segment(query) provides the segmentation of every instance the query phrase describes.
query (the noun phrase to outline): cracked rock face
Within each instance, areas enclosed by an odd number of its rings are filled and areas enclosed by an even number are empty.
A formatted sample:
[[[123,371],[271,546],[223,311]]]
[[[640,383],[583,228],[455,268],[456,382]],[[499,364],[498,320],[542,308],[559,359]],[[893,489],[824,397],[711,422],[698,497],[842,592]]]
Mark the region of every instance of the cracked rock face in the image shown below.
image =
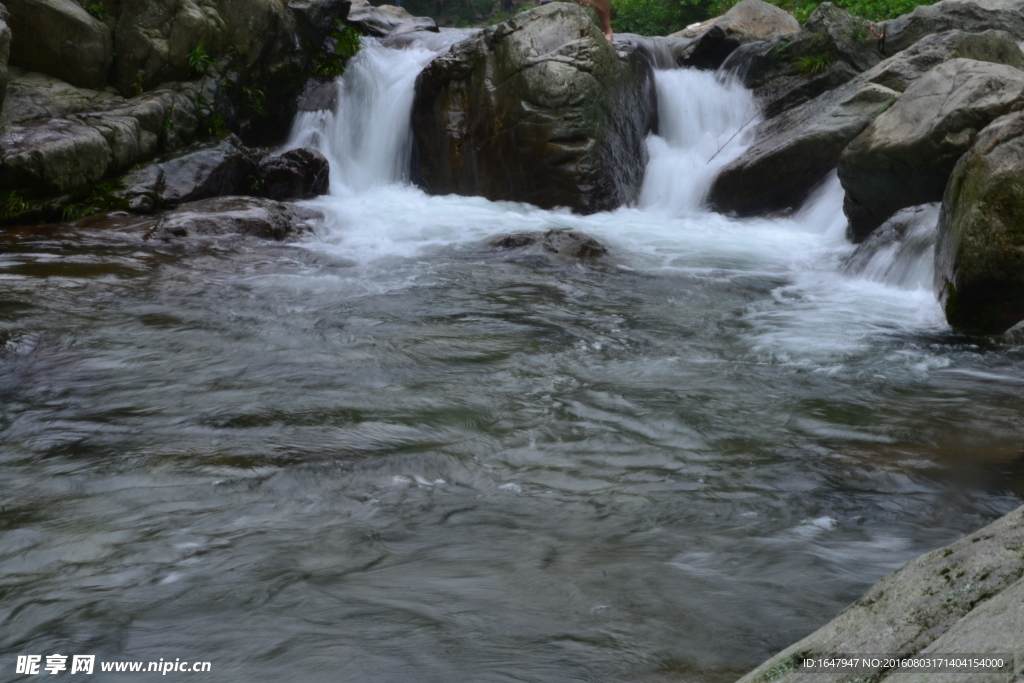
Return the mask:
[[[415,144],[414,176],[419,185],[432,194],[454,194],[527,202],[546,208],[565,206],[584,214],[613,209],[636,198],[647,161],[645,137],[655,124],[657,110],[652,68],[638,51],[621,50],[607,42],[587,12],[572,3],[552,3],[524,13],[456,46],[433,62],[418,77],[413,112]]]

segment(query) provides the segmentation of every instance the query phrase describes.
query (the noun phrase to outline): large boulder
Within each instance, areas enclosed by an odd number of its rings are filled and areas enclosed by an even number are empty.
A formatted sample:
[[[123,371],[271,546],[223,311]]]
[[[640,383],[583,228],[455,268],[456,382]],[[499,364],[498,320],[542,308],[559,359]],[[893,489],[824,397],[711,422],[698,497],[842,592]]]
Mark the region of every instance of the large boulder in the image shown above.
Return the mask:
[[[897,91],[876,84],[859,82],[829,92],[819,98],[762,123],[756,130],[756,141],[740,157],[726,166],[715,179],[708,197],[710,207],[720,212],[746,216],[796,208],[802,204],[821,180],[835,167],[842,150],[882,112],[901,96]]]
[[[375,7],[370,4],[368,0],[353,0],[347,15],[344,19],[345,23],[357,29],[365,35],[376,37],[385,37],[395,35],[399,35],[422,30],[437,32],[439,31],[434,19],[428,17],[415,17],[402,7],[393,5],[382,5]]]
[[[314,48],[321,47],[334,30],[336,21],[347,19],[352,4],[352,0],[287,0],[287,6],[295,19],[297,28],[302,38]]]
[[[845,191],[844,210],[849,220],[851,236],[858,242],[900,208],[941,200],[954,165],[973,143],[978,132],[999,116],[1024,107],[1024,72],[1011,66],[958,58],[939,65],[911,85],[895,105],[876,119],[842,152],[838,166],[839,176]]]
[[[929,681],[1018,681],[1024,670],[1019,654],[1024,648],[1024,611],[1020,610],[1024,596],[1024,561],[1024,508],[1019,508],[982,529],[950,545],[918,557],[876,583],[867,592],[822,628],[787,648],[740,679],[739,683],[854,683],[858,681],[881,681],[885,683],[923,683]],[[906,656],[928,653],[1017,653],[1017,670],[995,674],[955,674],[917,668],[886,668],[873,671],[858,671],[841,667],[813,674],[800,668],[801,660],[841,653],[888,653]]]
[[[935,262],[935,287],[950,324],[965,331],[982,334],[999,334],[1024,319],[1024,225],[1020,219],[1024,214],[1024,114],[1015,113],[1000,118],[982,131],[972,147],[956,164],[943,198]]]
[[[103,23],[89,14],[82,6],[73,0],[6,0],[10,15],[11,43],[10,64],[30,70],[41,72],[61,79],[75,86],[98,89],[106,84],[113,53],[110,29]]]
[[[99,180],[105,175],[112,158],[110,147],[99,130],[76,121],[61,119],[42,119],[8,127],[0,137],[0,187],[36,190],[40,192],[62,193]]]
[[[300,148],[288,151],[280,155],[266,155],[258,163],[256,170],[257,181],[254,193],[277,201],[305,199],[325,194],[329,191],[329,162],[318,150],[310,148]]]
[[[776,36],[794,33],[800,30],[800,25],[792,15],[776,6],[762,0],[742,0],[722,16],[701,24],[702,32],[680,54],[678,60],[681,65],[707,69],[717,69],[733,50],[741,45],[755,41],[765,41]]]
[[[103,91],[75,87],[64,81],[38,72],[28,72],[12,65],[9,70],[7,93],[3,107],[0,111],[0,125],[5,126],[34,119],[64,117],[76,113],[99,111],[105,109],[113,103],[119,103],[125,100],[119,96]]]
[[[712,188],[708,201],[718,210],[746,215],[793,208],[800,205],[825,175],[837,166],[843,149],[856,137],[906,89],[934,67],[952,59],[965,58],[1019,67],[1024,66],[1024,56],[1009,34],[999,31],[970,34],[955,30],[927,37],[908,49],[877,64],[863,73],[846,72],[846,82],[800,105],[777,112],[766,106],[766,115],[772,115],[756,127],[754,144],[721,171]],[[857,93],[869,85],[879,86],[895,93],[875,107],[856,106],[856,118],[849,116],[850,100],[857,102]],[[836,73],[834,66],[830,71],[805,81],[805,89],[825,88]],[[776,94],[775,105],[807,92],[795,87],[785,96]],[[922,203],[939,200],[935,198],[912,203]]]
[[[11,36],[11,32],[8,24],[9,20],[9,14],[4,6],[0,4],[0,111],[2,111],[3,104],[5,100],[9,77],[9,71],[8,67],[10,52]]]
[[[920,5],[907,14],[883,23],[884,40],[881,47],[884,54],[890,56],[904,50],[928,35],[956,29],[973,33],[994,29],[1006,31],[1018,40],[1024,40],[1024,14],[1011,3],[989,2],[973,2],[969,0],[944,0],[938,3]]]
[[[652,68],[638,51],[617,52],[585,10],[573,4],[558,2],[532,9],[459,44],[427,66],[417,79],[413,118],[417,165],[415,181],[431,194],[479,195],[494,200],[524,201],[543,207],[565,206],[584,214],[613,209],[636,198],[647,161],[645,137],[656,123],[657,108]]]

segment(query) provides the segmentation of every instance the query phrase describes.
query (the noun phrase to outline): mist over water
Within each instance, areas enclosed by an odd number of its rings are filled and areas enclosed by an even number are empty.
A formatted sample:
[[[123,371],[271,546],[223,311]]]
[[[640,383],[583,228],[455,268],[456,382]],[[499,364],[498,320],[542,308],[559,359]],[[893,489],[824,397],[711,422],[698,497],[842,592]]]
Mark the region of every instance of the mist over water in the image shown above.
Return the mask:
[[[661,130],[648,141],[651,159],[638,205],[588,217],[477,198],[428,196],[407,183],[413,86],[417,72],[458,35],[444,33],[396,50],[370,40],[342,77],[337,109],[299,115],[288,146],[316,145],[332,162],[331,194],[308,202],[326,216],[314,233],[291,245],[218,240],[180,248],[142,243],[129,234],[83,229],[0,236],[0,324],[12,332],[0,354],[0,680],[14,680],[12,654],[80,653],[107,659],[209,659],[216,681],[730,681],[830,619],[877,579],[919,554],[951,541],[1020,505],[1024,351],[953,335],[926,283],[929,250],[881,247],[852,264],[838,180],[829,177],[802,209],[786,216],[740,220],[705,211],[702,201],[717,170],[741,153],[758,118],[753,97],[734,82],[692,70],[657,72]],[[607,263],[567,264],[494,251],[484,243],[498,234],[551,229],[581,230],[610,246]]]

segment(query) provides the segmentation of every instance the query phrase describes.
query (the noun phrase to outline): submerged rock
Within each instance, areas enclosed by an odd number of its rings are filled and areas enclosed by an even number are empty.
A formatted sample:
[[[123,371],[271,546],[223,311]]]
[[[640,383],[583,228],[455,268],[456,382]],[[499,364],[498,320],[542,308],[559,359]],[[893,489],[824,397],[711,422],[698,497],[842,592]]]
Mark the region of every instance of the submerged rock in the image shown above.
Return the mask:
[[[197,236],[243,235],[279,241],[307,230],[311,221],[319,214],[268,199],[249,197],[219,197],[185,204],[161,217],[145,238],[168,241]]]
[[[1024,319],[1024,233],[1021,229],[1021,218],[1024,214],[1024,114],[1016,113],[1002,117],[983,130],[969,151],[957,162],[944,195],[938,230],[938,243],[935,260],[935,286],[949,323],[959,329],[978,334],[1000,334]]]
[[[584,214],[613,209],[636,198],[647,162],[646,135],[655,125],[657,110],[651,65],[636,49],[618,53],[584,9],[569,3],[555,2],[523,13],[457,45],[427,66],[417,79],[413,118],[417,166],[413,171],[417,183],[431,194],[479,195],[490,199],[528,202],[544,208],[565,206]]]
[[[843,268],[846,273],[895,286],[931,288],[934,275],[934,251],[940,207],[939,202],[901,209],[869,236],[848,259]]]
[[[562,261],[584,261],[596,259],[607,255],[609,249],[595,239],[585,234],[573,231],[557,230],[551,230],[544,232],[519,233],[493,238],[486,243],[489,248],[506,252],[513,252],[521,256],[535,256]]]
[[[839,177],[846,192],[844,206],[853,239],[860,241],[900,208],[940,200],[954,166],[961,155],[969,149],[979,131],[999,116],[1024,107],[1024,71],[1009,66],[958,58],[941,64],[912,84],[893,107],[876,118],[842,153],[838,167]]]
[[[959,541],[919,557],[879,581],[860,598],[822,628],[790,646],[743,677],[739,683],[792,683],[811,680],[823,683],[849,683],[855,679],[892,681],[965,680],[979,675],[946,677],[934,672],[904,671],[875,674],[845,670],[814,674],[798,671],[801,658],[843,653],[897,653],[906,656],[922,653],[1020,653],[1024,647],[1024,610],[1019,609],[1024,599],[1024,562],[1020,561],[1024,546],[1024,506]],[[1009,680],[1004,674],[982,680]],[[1018,659],[1017,677],[1024,671],[1024,667]]]

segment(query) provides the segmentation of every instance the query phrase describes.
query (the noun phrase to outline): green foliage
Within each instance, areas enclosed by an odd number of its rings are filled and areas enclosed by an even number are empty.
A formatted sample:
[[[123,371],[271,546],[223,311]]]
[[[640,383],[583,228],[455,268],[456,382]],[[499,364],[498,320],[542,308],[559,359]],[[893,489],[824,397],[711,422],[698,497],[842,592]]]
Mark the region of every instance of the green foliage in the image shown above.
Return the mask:
[[[347,63],[362,47],[360,32],[350,27],[344,27],[332,32],[328,46],[333,42],[333,46],[320,54],[313,69],[315,75],[327,78],[333,78],[339,76],[344,72]]]
[[[251,113],[255,118],[260,119],[264,118],[266,114],[265,107],[265,95],[263,91],[254,87],[247,87],[243,86],[242,90],[243,94],[246,98],[248,107]]]
[[[202,137],[217,139],[223,137],[227,132],[226,124],[222,116],[218,115],[210,115],[201,119],[199,127],[199,132]]]
[[[334,53],[344,59],[348,59],[356,55],[362,46],[360,33],[355,29],[351,27],[346,27],[342,30],[333,32],[331,36],[337,40],[334,49]]]
[[[134,80],[132,84],[132,87],[136,95],[137,96],[142,94],[145,90],[145,74],[139,70],[136,75]]]
[[[92,16],[101,21],[105,18],[106,14],[105,9],[103,5],[98,3],[91,3],[93,4],[88,4],[85,8],[88,12]]]
[[[826,53],[802,55],[796,62],[796,67],[798,71],[806,75],[816,75],[825,72],[832,65],[833,59],[831,52],[824,52]]]
[[[200,42],[190,53],[188,59],[188,64],[194,75],[199,76],[205,76],[208,70],[213,63],[213,59],[205,52],[203,45]]]
[[[1,196],[0,203],[0,220],[6,221],[19,215],[29,210],[30,204],[22,195],[19,191],[10,191]]]

